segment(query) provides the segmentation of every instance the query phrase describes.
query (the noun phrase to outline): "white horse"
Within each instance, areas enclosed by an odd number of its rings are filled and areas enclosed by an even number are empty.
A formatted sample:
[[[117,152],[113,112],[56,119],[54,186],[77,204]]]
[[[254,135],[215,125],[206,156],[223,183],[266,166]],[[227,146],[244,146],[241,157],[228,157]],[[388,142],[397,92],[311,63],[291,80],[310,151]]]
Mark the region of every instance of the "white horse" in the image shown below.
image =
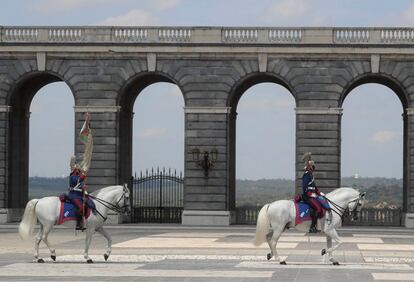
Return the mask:
[[[96,207],[96,214],[91,212],[90,216],[85,220],[86,234],[84,256],[85,260],[89,263],[93,262],[88,253],[89,247],[91,242],[92,236],[96,231],[102,235],[107,239],[107,249],[104,255],[105,260],[107,260],[112,250],[112,239],[103,227],[104,222],[107,218],[108,214],[108,210],[112,210],[123,213],[130,213],[130,201],[129,197],[130,193],[126,185],[118,185],[103,188],[92,193],[90,195]],[[55,250],[48,241],[48,236],[53,227],[58,221],[60,213],[61,202],[59,197],[47,197],[39,199],[34,199],[28,202],[26,206],[22,221],[19,226],[19,234],[24,239],[28,239],[32,234],[35,225],[38,219],[40,224],[40,229],[35,238],[34,260],[43,264],[43,259],[39,257],[39,245],[42,240],[50,250],[51,257],[55,262],[56,258]],[[67,221],[62,224],[66,227],[75,229],[76,221]]]
[[[276,249],[277,242],[282,232],[290,227],[294,227],[298,230],[307,232],[310,227],[311,221],[305,221],[295,226],[296,209],[293,200],[280,200],[263,206],[258,215],[255,238],[254,244],[258,246],[265,242],[269,245],[271,252],[267,254],[268,261],[274,256],[276,261],[278,261],[282,264],[286,264],[285,260],[281,260],[278,255]],[[326,219],[326,216],[318,220],[321,231],[326,235],[327,243],[327,249],[322,249],[321,256],[328,254],[329,261],[336,265],[340,264],[332,256],[332,252],[341,245],[341,241],[335,228],[340,227],[342,222],[341,216],[348,210],[352,220],[357,220],[360,211],[365,201],[365,192],[361,193],[353,188],[343,187],[335,190],[325,196],[329,201],[332,211],[332,218]],[[333,248],[332,246],[332,238],[338,243]],[[269,232],[269,223],[271,229]],[[324,256],[325,262],[327,258]]]

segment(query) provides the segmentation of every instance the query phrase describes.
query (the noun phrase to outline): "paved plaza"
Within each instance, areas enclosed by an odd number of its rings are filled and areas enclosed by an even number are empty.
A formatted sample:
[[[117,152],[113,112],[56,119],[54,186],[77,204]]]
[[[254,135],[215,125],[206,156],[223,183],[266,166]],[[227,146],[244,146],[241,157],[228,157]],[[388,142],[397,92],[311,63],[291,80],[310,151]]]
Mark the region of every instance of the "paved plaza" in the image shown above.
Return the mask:
[[[284,233],[278,245],[279,255],[287,258],[287,265],[281,265],[273,260],[267,261],[268,246],[264,244],[259,247],[253,246],[254,228],[249,226],[213,227],[189,227],[178,225],[115,225],[106,227],[113,239],[113,252],[107,263],[104,259],[106,241],[98,234],[94,236],[90,251],[94,264],[84,263],[83,255],[84,235],[80,232],[76,237],[73,230],[59,228],[53,231],[49,238],[56,248],[57,261],[53,263],[44,244],[41,245],[41,255],[46,259],[44,264],[32,262],[33,241],[24,242],[17,235],[17,225],[0,225],[0,281],[310,281],[314,282],[319,281],[414,281],[414,230],[401,228],[378,228],[352,227],[339,229],[344,243],[336,252],[334,257],[340,261],[340,266],[324,264],[320,252],[325,246],[325,238],[320,235],[308,237],[301,233],[291,231]]]

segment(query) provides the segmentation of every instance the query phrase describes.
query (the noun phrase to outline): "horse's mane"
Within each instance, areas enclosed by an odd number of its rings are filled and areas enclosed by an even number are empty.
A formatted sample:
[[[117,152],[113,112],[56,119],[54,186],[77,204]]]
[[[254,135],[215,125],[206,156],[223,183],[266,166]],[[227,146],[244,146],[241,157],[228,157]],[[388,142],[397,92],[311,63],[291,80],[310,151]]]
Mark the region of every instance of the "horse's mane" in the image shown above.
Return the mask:
[[[114,186],[109,186],[101,188],[102,189],[94,190],[96,191],[89,193],[93,196],[98,197],[99,194],[104,193],[110,190],[113,190],[115,188],[121,188],[124,186],[118,185],[112,185]]]
[[[327,193],[326,196],[330,197],[335,196],[339,193],[346,190],[352,191],[357,193],[359,192],[355,189],[351,187],[341,187],[337,189],[336,189],[331,192]]]

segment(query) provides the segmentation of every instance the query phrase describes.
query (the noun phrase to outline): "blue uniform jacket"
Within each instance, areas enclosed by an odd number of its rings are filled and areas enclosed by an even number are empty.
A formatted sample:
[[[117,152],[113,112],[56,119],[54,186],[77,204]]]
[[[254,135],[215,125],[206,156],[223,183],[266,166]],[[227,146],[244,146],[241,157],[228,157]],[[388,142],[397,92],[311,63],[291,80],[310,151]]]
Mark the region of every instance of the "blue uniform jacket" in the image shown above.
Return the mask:
[[[308,194],[308,192],[317,192],[317,191],[313,175],[311,172],[307,171],[306,171],[303,176],[302,179],[302,184],[303,194]]]

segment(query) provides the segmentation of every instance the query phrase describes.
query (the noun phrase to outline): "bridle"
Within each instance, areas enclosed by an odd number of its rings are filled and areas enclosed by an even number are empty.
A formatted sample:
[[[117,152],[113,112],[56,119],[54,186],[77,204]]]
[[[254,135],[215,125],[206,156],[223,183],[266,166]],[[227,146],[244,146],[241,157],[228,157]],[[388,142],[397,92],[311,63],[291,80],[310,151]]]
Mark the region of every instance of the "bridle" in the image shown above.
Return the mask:
[[[330,200],[326,197],[325,198],[332,206],[332,211],[339,215],[341,219],[342,219],[348,215],[348,216],[352,216],[352,220],[358,220],[358,214],[362,211],[357,209],[362,206],[361,202],[363,197],[365,196],[365,192],[363,192],[359,194],[358,198],[354,199],[349,202],[348,203],[346,208],[344,208],[334,202]],[[349,208],[349,204],[355,202],[356,202],[353,209],[347,213],[346,212]]]
[[[118,213],[122,213],[122,214],[126,213],[128,209],[130,206],[129,201],[126,196],[127,192],[128,194],[128,190],[124,185],[123,189],[123,193],[115,204],[111,203],[91,195],[87,195],[91,198],[95,200],[110,210],[111,210]],[[96,211],[104,220],[108,219],[105,217],[100,213],[96,210]],[[123,199],[123,205],[121,206],[119,205],[122,199]]]

